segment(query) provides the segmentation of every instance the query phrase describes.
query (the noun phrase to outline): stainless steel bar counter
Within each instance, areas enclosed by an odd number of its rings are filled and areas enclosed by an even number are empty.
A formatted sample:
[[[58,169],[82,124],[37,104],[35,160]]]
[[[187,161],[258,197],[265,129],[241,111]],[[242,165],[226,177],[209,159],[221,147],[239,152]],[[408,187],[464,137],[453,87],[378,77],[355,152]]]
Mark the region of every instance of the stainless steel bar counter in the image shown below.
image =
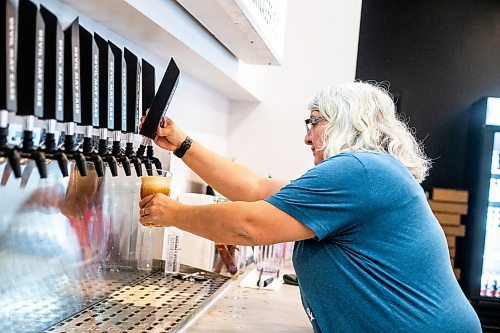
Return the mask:
[[[285,332],[290,333],[299,332],[303,333],[313,332],[312,327],[303,309],[300,298],[299,287],[285,284],[275,291],[261,289],[243,288],[238,285],[244,275],[236,280],[232,280],[229,288],[215,299],[207,308],[183,328],[180,332],[197,333],[211,333],[216,332],[220,333],[239,332]],[[287,273],[293,272],[292,268],[288,266],[283,271]]]

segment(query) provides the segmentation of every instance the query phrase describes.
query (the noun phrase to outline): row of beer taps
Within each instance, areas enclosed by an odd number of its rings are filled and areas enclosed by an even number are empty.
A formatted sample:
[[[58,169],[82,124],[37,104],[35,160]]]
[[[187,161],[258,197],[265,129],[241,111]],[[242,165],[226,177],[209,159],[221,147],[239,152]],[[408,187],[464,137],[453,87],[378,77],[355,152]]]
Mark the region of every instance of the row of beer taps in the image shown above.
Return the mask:
[[[37,168],[41,179],[47,177],[47,165],[55,160],[63,177],[68,176],[68,162],[73,161],[82,177],[88,174],[87,163],[91,163],[99,177],[103,176],[107,167],[113,177],[117,176],[120,166],[126,176],[132,175],[131,165],[136,175],[141,177],[144,164],[146,170],[161,169],[161,162],[154,154],[151,140],[144,140],[136,152],[134,148],[134,134],[138,132],[139,118],[152,103],[155,93],[155,68],[145,60],[139,58],[127,48],[122,49],[96,33],[91,33],[79,24],[78,17],[64,31],[57,17],[43,5],[37,6],[29,0],[19,0],[17,5],[11,0],[2,1],[0,29],[3,36],[0,40],[0,72],[1,76],[0,111],[0,164],[5,163],[2,185],[6,183],[11,174],[17,178],[22,177],[22,183],[28,180],[33,168]],[[21,142],[17,144],[9,143],[9,125],[14,120],[23,122],[23,133]],[[34,137],[35,123],[43,127],[41,139],[35,142]],[[57,140],[57,133],[64,133],[63,139]]]

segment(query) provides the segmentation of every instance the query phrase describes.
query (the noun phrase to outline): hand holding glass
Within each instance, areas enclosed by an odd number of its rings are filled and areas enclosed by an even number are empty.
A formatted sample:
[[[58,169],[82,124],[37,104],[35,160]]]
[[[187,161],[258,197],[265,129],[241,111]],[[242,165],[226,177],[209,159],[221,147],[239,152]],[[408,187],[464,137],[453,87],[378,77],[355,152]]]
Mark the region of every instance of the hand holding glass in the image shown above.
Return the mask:
[[[141,177],[141,200],[148,196],[158,193],[162,193],[168,196],[170,195],[170,189],[171,177],[172,175],[169,171],[157,169],[152,172],[152,176],[147,175]],[[147,226],[157,226],[153,224],[149,225],[145,224]]]

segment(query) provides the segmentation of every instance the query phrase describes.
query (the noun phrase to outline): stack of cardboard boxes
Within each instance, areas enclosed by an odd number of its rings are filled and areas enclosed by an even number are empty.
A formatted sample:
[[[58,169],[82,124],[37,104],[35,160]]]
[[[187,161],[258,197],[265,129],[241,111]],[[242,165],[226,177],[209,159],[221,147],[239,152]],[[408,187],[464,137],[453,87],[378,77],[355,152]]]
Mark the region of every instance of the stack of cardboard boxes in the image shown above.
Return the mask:
[[[429,200],[429,204],[432,210],[443,229],[447,239],[451,263],[457,279],[460,279],[460,268],[455,268],[454,263],[456,248],[456,237],[461,237],[465,236],[465,225],[460,224],[462,215],[466,215],[468,211],[468,192],[461,190],[438,188],[434,188],[432,192],[432,199]]]

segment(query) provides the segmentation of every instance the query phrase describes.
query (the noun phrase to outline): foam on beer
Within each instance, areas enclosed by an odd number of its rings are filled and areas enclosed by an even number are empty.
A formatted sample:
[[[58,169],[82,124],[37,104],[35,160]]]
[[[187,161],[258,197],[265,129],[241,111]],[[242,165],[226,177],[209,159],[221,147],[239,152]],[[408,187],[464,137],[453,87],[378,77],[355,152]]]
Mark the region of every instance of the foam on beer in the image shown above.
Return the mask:
[[[148,196],[158,193],[162,193],[168,196],[170,195],[170,177],[158,176],[142,176],[141,189],[141,200]]]

